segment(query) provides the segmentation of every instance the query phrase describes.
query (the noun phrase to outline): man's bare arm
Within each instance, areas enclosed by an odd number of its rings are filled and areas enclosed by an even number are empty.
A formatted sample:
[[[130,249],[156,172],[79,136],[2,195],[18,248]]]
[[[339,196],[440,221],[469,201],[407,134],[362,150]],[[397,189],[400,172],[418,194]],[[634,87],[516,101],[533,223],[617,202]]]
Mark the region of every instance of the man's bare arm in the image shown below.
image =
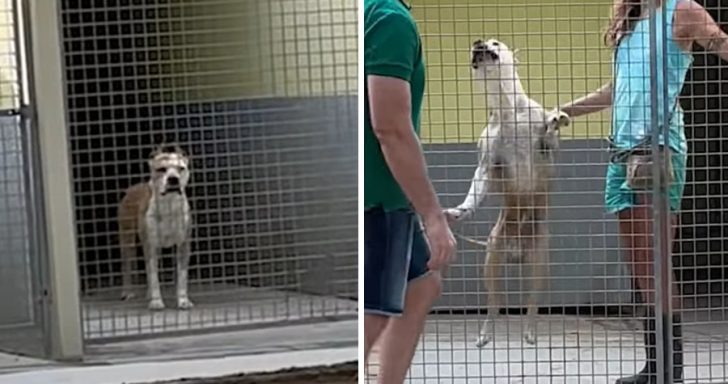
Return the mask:
[[[587,95],[566,104],[560,107],[560,110],[573,118],[601,111],[611,106],[612,104],[612,83],[610,82],[601,87],[597,90]]]
[[[423,217],[425,225],[433,220],[441,219],[444,215],[428,175],[425,161],[420,144],[413,130],[411,115],[411,102],[410,85],[405,81],[397,78],[369,75],[367,81],[372,127],[381,147],[385,159],[393,175],[419,215]]]
[[[720,27],[703,6],[692,0],[682,0],[676,8],[675,19],[675,24],[677,29],[676,34],[678,38],[686,39],[694,42],[704,48],[707,52],[715,54],[728,62],[728,34],[722,31]]]

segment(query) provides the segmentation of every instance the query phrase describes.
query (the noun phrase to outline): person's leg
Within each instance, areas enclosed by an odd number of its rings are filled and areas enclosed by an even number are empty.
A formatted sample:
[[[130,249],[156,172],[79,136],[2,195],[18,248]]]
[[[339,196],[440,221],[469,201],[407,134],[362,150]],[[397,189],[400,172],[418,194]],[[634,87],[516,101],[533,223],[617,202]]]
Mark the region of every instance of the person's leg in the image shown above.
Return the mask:
[[[653,213],[651,200],[648,193],[638,197],[624,186],[622,174],[610,165],[607,184],[607,203],[614,211],[618,211],[619,225],[622,243],[625,247],[630,269],[640,297],[647,308],[644,324],[644,337],[647,361],[643,369],[636,375],[618,380],[618,384],[656,383],[656,347],[657,337],[655,327],[655,307],[654,250]],[[679,208],[685,181],[685,155],[677,155],[674,159],[676,182],[669,189],[669,196],[671,213],[670,239],[674,238],[677,221],[676,213]],[[682,333],[680,315],[673,315],[673,379],[675,383],[682,380]],[[677,281],[673,275],[672,300],[673,311],[679,310],[680,305]],[[666,242],[662,244],[663,253],[660,257],[671,258],[672,243]],[[658,314],[666,319],[670,314]]]
[[[412,246],[412,258],[410,266],[407,290],[403,315],[390,320],[380,340],[380,366],[378,383],[383,384],[402,384],[405,378],[424,327],[426,318],[430,311],[432,306],[441,293],[441,278],[439,273],[428,271],[426,266],[429,259],[429,251],[418,223],[416,225]]]
[[[647,362],[641,371],[637,375],[618,380],[617,383],[622,384],[652,383],[656,382],[656,358],[657,360],[655,321],[655,301],[654,256],[652,210],[650,205],[642,203],[618,213],[620,231],[630,269],[636,283],[636,288],[647,309],[644,324],[644,336]],[[682,344],[679,339],[681,332],[679,316],[673,316],[673,331],[676,341],[673,346],[674,352],[674,362],[676,367],[682,365]],[[679,301],[677,295],[677,284],[673,277],[673,293],[672,301],[674,310],[679,309]],[[663,257],[671,257],[670,247],[665,243]],[[682,376],[682,370],[676,370],[672,378],[679,380]],[[676,216],[672,214],[672,234],[674,234]],[[669,314],[658,314],[667,316]],[[648,199],[639,199],[645,201]]]
[[[365,367],[368,363],[368,360],[373,346],[380,337],[382,333],[389,321],[389,317],[387,316],[372,314],[364,314],[364,324],[365,344],[364,348],[365,354],[364,356],[365,360]]]
[[[399,384],[403,383],[411,363],[420,337],[424,328],[426,318],[434,302],[440,294],[441,288],[441,282],[439,273],[432,273],[412,282],[408,285],[403,316],[391,319],[382,336],[381,341],[379,384]]]
[[[365,322],[364,326],[365,350],[365,363],[367,363],[372,348],[380,338],[391,318],[403,315],[407,278],[410,267],[412,240],[414,228],[410,213],[403,211],[386,212],[379,208],[366,210],[365,215],[364,231],[365,243],[364,266],[364,298]]]

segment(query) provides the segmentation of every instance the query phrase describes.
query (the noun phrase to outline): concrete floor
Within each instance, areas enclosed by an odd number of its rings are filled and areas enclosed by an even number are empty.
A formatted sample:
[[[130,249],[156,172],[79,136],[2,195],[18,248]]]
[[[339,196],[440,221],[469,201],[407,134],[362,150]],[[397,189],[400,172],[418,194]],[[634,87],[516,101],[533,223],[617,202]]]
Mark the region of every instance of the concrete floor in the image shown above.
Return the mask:
[[[298,320],[355,314],[357,309],[355,301],[323,296],[319,296],[287,291],[242,287],[217,287],[213,289],[190,286],[190,297],[196,306],[190,310],[182,311],[175,309],[174,289],[166,288],[162,290],[167,310],[151,312],[146,307],[145,295],[144,291],[136,292],[136,299],[127,302],[119,300],[120,292],[112,291],[91,297],[85,297],[83,301],[83,329],[86,340],[118,337],[148,335],[169,332],[175,332],[235,326],[249,326],[281,321]]]
[[[349,320],[280,327],[273,327],[232,332],[224,332],[196,335],[89,345],[86,350],[87,358],[83,364],[70,365],[54,364],[39,360],[25,359],[21,361],[10,355],[0,355],[0,367],[19,362],[25,364],[4,370],[0,368],[0,384],[116,384],[147,383],[162,380],[177,380],[193,378],[211,378],[240,373],[273,371],[286,368],[333,364],[357,360],[357,320]]]
[[[453,317],[434,317],[429,320],[415,356],[406,383],[480,383],[484,384],[499,383],[576,383],[611,384],[619,377],[632,374],[642,367],[644,356],[639,325],[635,321],[615,319],[602,320],[571,316],[539,316],[537,345],[527,345],[521,338],[521,316],[502,316],[497,324],[494,341],[479,350],[475,345],[480,325],[480,319],[472,316]],[[684,325],[685,351],[685,383],[728,383],[728,324],[712,325]],[[377,370],[375,354],[369,368],[368,382],[374,383]]]

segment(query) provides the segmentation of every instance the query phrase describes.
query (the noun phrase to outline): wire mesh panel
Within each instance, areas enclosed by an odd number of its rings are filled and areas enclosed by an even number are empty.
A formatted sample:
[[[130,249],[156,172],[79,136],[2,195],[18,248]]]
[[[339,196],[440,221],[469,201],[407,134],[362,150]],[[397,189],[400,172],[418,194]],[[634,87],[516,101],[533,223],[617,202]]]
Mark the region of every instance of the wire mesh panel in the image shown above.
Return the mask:
[[[356,149],[356,2],[352,0],[322,1],[299,0],[133,0],[62,1],[63,38],[80,269],[84,307],[84,334],[87,340],[103,338],[353,315],[356,311]],[[147,163],[153,150],[161,145],[176,143],[189,159],[189,182],[181,196],[188,201],[192,230],[180,238],[190,238],[189,297],[194,306],[178,304],[176,282],[184,271],[176,268],[180,247],[164,245],[158,271],[164,309],[146,293],[149,285],[141,237],[158,227],[154,220],[139,226],[133,263],[124,265],[120,248],[119,207],[130,186],[154,179],[162,166]],[[141,207],[133,201],[153,201],[158,187],[142,187],[129,206]],[[136,224],[151,210],[136,207],[126,217]],[[122,292],[124,268],[129,265],[131,289]],[[170,213],[184,218],[184,203]]]
[[[633,375],[642,368],[649,352],[645,350],[646,320],[656,318],[645,311],[643,294],[654,295],[654,288],[635,289],[639,286],[661,284],[648,261],[631,263],[625,242],[620,237],[617,216],[609,212],[605,200],[611,109],[575,118],[570,126],[560,128],[560,148],[556,152],[546,207],[548,251],[545,255],[510,257],[486,266],[486,254],[496,248],[490,235],[498,221],[508,194],[490,191],[473,216],[452,227],[459,236],[457,261],[446,272],[443,294],[430,316],[408,375],[407,383],[614,383],[618,378]],[[479,162],[478,140],[497,106],[498,87],[479,78],[471,49],[479,38],[482,54],[496,53],[494,61],[507,60],[503,48],[514,53],[517,73],[525,93],[547,110],[593,92],[612,79],[612,50],[602,40],[613,6],[612,0],[546,1],[453,1],[419,0],[409,2],[421,33],[427,66],[427,90],[422,120],[423,141],[431,176],[444,207],[456,207],[464,201]],[[672,256],[682,316],[685,382],[725,382],[728,378],[728,331],[725,244],[722,147],[723,62],[697,49],[681,98],[689,149],[686,184]],[[718,1],[700,1],[719,22],[725,15]],[[640,283],[631,277],[634,268],[649,268],[651,276]],[[527,311],[532,301],[538,310],[531,337]],[[371,359],[368,379],[374,382],[379,363]],[[633,81],[649,81],[652,74],[649,70]],[[486,79],[505,73],[494,70],[484,73]],[[501,314],[488,324],[488,312]],[[489,39],[496,39],[502,47],[495,49]],[[501,91],[514,89],[508,84],[500,86]],[[500,296],[501,308],[494,306]]]
[[[37,224],[34,183],[29,149],[31,125],[26,113],[27,100],[24,90],[22,50],[23,46],[20,1],[2,0],[0,4],[0,301],[4,309],[0,312],[0,350],[38,356],[43,356],[46,352],[43,336],[43,318],[41,304],[41,293],[40,250]]]

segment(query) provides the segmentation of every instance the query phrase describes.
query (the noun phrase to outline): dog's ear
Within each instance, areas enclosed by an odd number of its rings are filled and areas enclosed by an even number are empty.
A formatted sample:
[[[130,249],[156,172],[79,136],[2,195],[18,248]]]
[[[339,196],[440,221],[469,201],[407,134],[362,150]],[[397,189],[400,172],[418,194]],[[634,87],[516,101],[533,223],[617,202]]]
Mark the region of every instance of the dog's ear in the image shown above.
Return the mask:
[[[151,161],[161,153],[162,153],[162,146],[158,146],[154,148],[153,148],[148,157],[148,160]]]
[[[518,64],[520,63],[518,58],[517,55],[519,51],[519,49],[514,49],[512,53],[514,64]]]
[[[179,144],[175,143],[173,147],[174,148],[174,152],[184,157],[186,157],[189,155],[184,150]]]

